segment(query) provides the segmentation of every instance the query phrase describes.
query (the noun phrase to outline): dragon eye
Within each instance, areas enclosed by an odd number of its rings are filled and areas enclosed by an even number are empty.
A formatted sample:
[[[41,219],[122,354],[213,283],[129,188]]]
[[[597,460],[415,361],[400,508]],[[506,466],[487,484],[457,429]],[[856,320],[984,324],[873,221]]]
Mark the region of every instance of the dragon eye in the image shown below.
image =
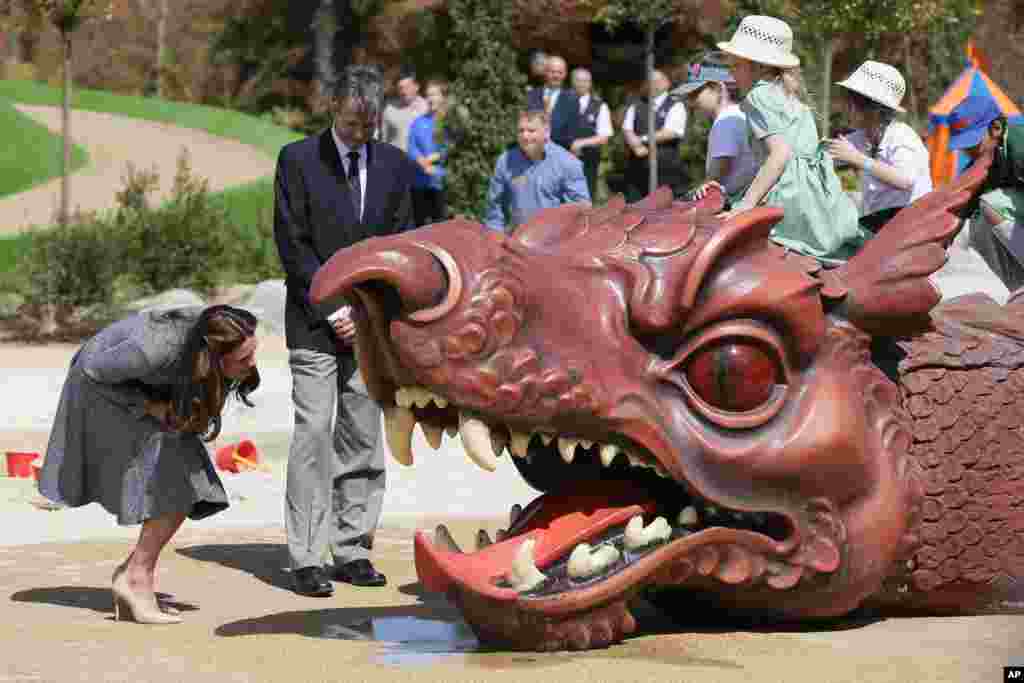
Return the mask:
[[[757,409],[769,401],[777,384],[781,383],[781,371],[773,353],[755,341],[725,338],[709,345],[693,354],[686,367],[686,377],[694,392],[711,407],[724,411],[740,413]]]

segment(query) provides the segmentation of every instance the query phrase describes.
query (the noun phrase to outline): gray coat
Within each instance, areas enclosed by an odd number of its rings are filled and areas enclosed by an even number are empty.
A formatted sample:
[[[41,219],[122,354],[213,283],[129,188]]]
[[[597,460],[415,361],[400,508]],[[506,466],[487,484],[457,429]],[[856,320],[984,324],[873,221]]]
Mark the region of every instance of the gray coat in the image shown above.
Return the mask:
[[[185,514],[197,520],[225,509],[228,504],[224,488],[213,466],[206,447],[197,435],[165,432],[158,421],[144,412],[144,400],[169,388],[173,363],[178,359],[187,334],[203,309],[192,307],[180,309],[186,316],[178,321],[159,320],[159,312],[142,312],[112,324],[85,343],[73,358],[62,392],[48,445],[39,485],[41,495],[73,508],[96,501],[117,517],[118,524],[129,525],[173,514]]]

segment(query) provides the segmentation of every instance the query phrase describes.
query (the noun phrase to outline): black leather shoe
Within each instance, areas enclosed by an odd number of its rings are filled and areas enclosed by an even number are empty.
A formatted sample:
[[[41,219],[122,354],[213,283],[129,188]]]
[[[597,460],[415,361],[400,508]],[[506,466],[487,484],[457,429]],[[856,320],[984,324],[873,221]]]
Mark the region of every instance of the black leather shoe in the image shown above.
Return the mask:
[[[368,559],[358,559],[338,566],[334,572],[334,578],[340,581],[350,583],[356,586],[373,587],[386,585],[386,576],[378,572]]]
[[[327,597],[333,595],[333,587],[322,567],[318,566],[300,568],[293,571],[294,591],[301,595],[315,597]]]

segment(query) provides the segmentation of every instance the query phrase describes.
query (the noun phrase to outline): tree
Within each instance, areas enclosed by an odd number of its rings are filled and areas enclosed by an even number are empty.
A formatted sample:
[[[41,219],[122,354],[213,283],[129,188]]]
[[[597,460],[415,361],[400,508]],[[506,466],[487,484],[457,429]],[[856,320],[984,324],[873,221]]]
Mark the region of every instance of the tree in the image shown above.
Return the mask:
[[[655,69],[655,38],[659,29],[673,22],[684,18],[688,12],[700,11],[701,3],[688,0],[648,0],[644,3],[637,3],[632,0],[576,0],[576,4],[588,5],[594,13],[594,19],[612,32],[624,24],[631,23],[642,28],[645,34],[645,67],[649,91],[649,101],[654,102],[653,84],[653,73]],[[654,134],[655,128],[655,108],[649,105],[647,128],[649,132],[649,192],[653,192],[657,189],[658,179],[657,144]]]
[[[154,53],[153,77],[155,97],[164,98],[164,82],[166,73],[167,55],[167,25],[169,9],[167,0],[134,0],[140,12],[151,22],[155,25],[156,39],[156,47]]]
[[[0,5],[0,16],[9,17],[20,16],[11,5],[16,3],[21,5],[21,17],[46,16],[61,34],[63,65],[62,133],[63,139],[62,175],[62,185],[60,215],[60,224],[66,226],[70,212],[70,169],[71,165],[70,112],[71,93],[73,80],[72,67],[72,38],[74,33],[85,21],[96,18],[110,20],[113,16],[118,0],[19,0],[1,0]]]
[[[496,159],[514,138],[515,113],[525,104],[526,76],[514,68],[517,55],[510,40],[497,39],[511,35],[511,10],[506,0],[449,0],[446,7],[450,22],[448,47],[451,57],[453,76],[451,92],[455,105],[444,126],[450,135],[458,140],[451,150],[448,165],[448,200],[454,212],[482,218],[486,209],[486,190]],[[465,117],[456,113],[465,112]]]
[[[816,64],[821,80],[819,107],[820,133],[824,138],[830,135],[832,68],[837,46],[844,42],[861,58],[873,58],[885,43],[892,42],[901,46],[904,75],[911,87],[910,106],[915,109],[912,49],[914,36],[921,36],[928,45],[926,73],[930,79],[936,63],[949,61],[939,55],[949,48],[961,55],[978,13],[976,0],[803,0],[797,1],[771,3],[778,15],[790,22],[795,33],[797,50]],[[956,60],[957,70],[963,65],[961,58]],[[941,36],[938,45],[933,45],[935,36]],[[945,83],[947,69],[941,69]]]

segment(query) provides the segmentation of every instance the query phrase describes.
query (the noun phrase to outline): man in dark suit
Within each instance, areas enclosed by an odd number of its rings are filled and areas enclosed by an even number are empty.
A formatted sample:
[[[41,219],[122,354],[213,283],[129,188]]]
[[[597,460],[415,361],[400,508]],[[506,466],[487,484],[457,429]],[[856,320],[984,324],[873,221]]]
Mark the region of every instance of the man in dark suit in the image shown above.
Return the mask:
[[[381,119],[383,86],[378,68],[355,65],[344,70],[332,99],[333,125],[322,133],[285,146],[278,159],[275,186],[275,239],[286,275],[286,337],[293,380],[295,424],[288,462],[285,509],[288,546],[296,593],[324,597],[334,592],[329,577],[361,586],[384,586],[386,579],[368,560],[384,494],[385,462],[380,435],[381,410],[368,396],[352,350],[355,328],[348,306],[332,313],[315,310],[308,300],[313,275],[335,252],[370,237],[396,233],[414,227],[410,190],[416,167],[399,148],[370,139]],[[333,561],[333,571],[323,566],[329,548]]]
[[[567,71],[567,64],[561,56],[552,55],[547,58],[545,66],[546,80],[545,86],[532,89],[527,94],[527,109],[542,109],[548,112],[550,119],[551,141],[570,151],[577,134],[580,113],[578,99],[575,91],[564,87]]]

